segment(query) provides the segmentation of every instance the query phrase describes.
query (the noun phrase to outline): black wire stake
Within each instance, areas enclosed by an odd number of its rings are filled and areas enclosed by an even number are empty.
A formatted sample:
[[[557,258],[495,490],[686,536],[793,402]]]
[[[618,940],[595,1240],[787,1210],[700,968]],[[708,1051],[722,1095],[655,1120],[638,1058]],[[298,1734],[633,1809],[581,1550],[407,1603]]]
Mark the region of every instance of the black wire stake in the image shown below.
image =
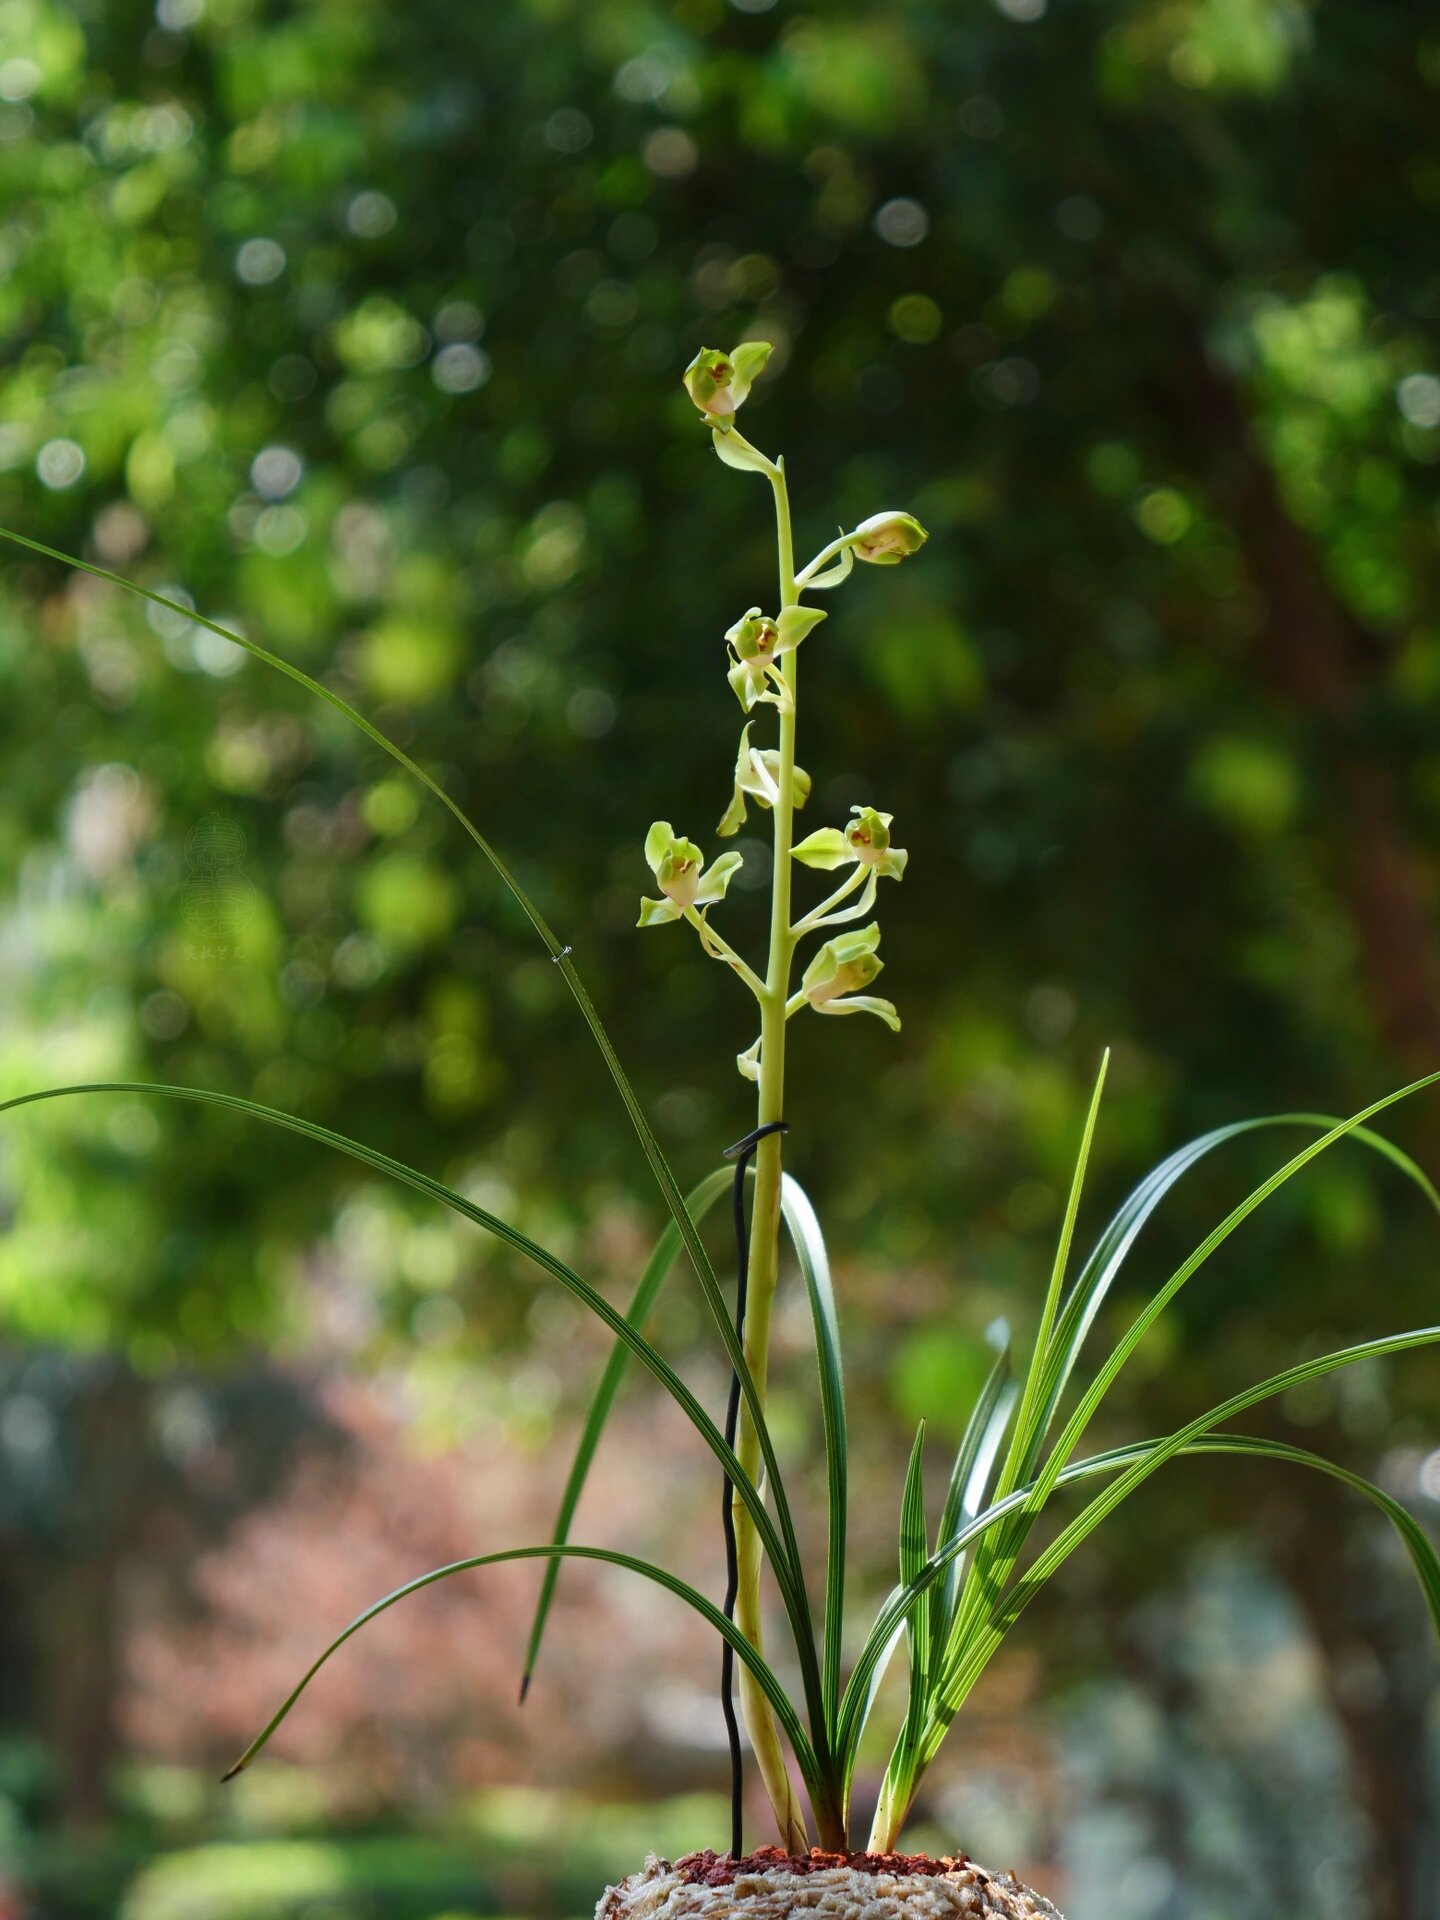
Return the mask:
[[[738,1263],[735,1318],[736,1338],[743,1342],[748,1290],[749,1235],[745,1207],[745,1177],[750,1162],[763,1139],[773,1133],[788,1131],[788,1123],[781,1120],[762,1125],[725,1150],[724,1157],[736,1161],[733,1189],[733,1215]],[[743,1766],[740,1733],[733,1700],[734,1650],[727,1639],[722,1651],[721,1700],[731,1759],[731,1857],[739,1861],[743,1856]],[[738,1591],[739,1569],[732,1507],[734,1486],[727,1472],[724,1478],[722,1520],[726,1556],[727,1582],[723,1612],[733,1622]],[[739,1373],[732,1370],[724,1432],[726,1443],[733,1450],[736,1442],[741,1394]]]

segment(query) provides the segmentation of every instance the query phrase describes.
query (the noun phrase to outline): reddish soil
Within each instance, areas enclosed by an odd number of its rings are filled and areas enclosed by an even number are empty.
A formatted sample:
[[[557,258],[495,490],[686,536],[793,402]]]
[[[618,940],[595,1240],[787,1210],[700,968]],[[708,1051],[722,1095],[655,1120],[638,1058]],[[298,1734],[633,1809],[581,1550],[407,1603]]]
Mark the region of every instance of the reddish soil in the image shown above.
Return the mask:
[[[828,1852],[816,1849],[805,1855],[790,1855],[775,1846],[765,1846],[738,1860],[729,1855],[718,1855],[709,1849],[686,1856],[676,1863],[676,1870],[688,1884],[731,1885],[739,1874],[786,1872],[800,1875],[842,1867],[869,1875],[892,1874],[936,1876],[969,1864],[967,1855],[939,1858],[924,1855]]]

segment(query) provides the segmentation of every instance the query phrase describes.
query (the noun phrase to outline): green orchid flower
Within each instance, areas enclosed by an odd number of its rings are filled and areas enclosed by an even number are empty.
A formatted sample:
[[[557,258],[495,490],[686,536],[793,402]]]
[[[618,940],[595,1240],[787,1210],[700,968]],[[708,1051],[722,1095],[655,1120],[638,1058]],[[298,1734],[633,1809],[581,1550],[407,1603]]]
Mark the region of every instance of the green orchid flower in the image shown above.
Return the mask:
[[[727,430],[735,412],[745,399],[772,352],[771,343],[754,341],[743,343],[731,353],[703,347],[685,371],[683,382],[691,399],[712,428]]]
[[[855,558],[871,564],[893,565],[919,550],[928,538],[928,533],[913,516],[899,511],[889,510],[871,516],[857,527],[849,539]]]
[[[732,851],[721,855],[706,869],[700,848],[687,838],[676,836],[669,821],[654,822],[646,837],[644,854],[664,897],[658,899],[642,898],[638,926],[647,927],[681,919],[692,910],[707,908],[724,897],[734,872],[744,863],[741,855]]]
[[[869,1012],[883,1020],[893,1031],[900,1031],[900,1018],[892,1002],[863,992],[875,980],[884,965],[876,951],[881,936],[878,922],[864,928],[841,934],[826,942],[813,957],[803,976],[797,1003],[808,1002],[817,1012],[836,1015]]]
[[[758,607],[753,607],[725,633],[733,661],[726,678],[747,713],[760,701],[767,701],[788,712],[792,704],[782,676],[776,670],[776,662],[795,647],[826,616],[823,610],[801,606],[794,606],[783,609],[776,619],[762,614]]]
[[[756,749],[749,746],[750,722],[741,732],[731,801],[716,828],[719,837],[729,837],[736,833],[747,818],[747,797],[766,809],[773,808],[779,796],[780,755],[775,749]],[[803,769],[796,765],[793,770],[792,799],[796,809],[803,807],[811,791],[811,778]]]
[[[831,870],[853,863],[872,871],[876,877],[901,878],[908,860],[908,851],[892,846],[889,829],[894,816],[866,806],[853,806],[851,811],[855,818],[845,829],[822,828],[812,834],[792,848],[793,857],[805,865],[822,870]]]

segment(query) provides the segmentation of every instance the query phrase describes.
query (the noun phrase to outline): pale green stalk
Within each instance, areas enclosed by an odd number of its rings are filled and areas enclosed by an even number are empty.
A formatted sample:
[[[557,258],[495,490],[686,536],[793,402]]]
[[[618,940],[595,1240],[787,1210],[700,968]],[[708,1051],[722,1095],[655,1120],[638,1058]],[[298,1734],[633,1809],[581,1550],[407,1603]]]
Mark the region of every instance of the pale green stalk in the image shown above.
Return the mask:
[[[756,1123],[758,1127],[784,1119],[786,1008],[796,936],[791,926],[791,894],[796,726],[796,655],[793,651],[779,663],[788,698],[779,713],[777,797],[773,810],[773,861],[770,938],[766,977],[758,997],[762,1023]],[[771,1321],[778,1271],[783,1136],[777,1132],[764,1137],[756,1156],[743,1345],[762,1409],[766,1403]],[[804,1817],[786,1766],[782,1740],[771,1705],[746,1668],[740,1674],[740,1698],[746,1730],[787,1848],[803,1853],[809,1846]],[[760,1587],[762,1553],[753,1519],[736,1498],[733,1505],[738,1577],[735,1623],[758,1652],[764,1653]],[[781,609],[798,604],[787,486],[782,459],[767,467],[775,499]],[[742,1407],[736,1452],[747,1473],[759,1473],[758,1437],[748,1410]],[[823,1831],[831,1822],[826,1810],[816,1808],[824,1846],[844,1845],[843,1831]]]
[[[692,907],[686,910],[684,918],[696,931],[706,951],[713,957],[722,960],[734,969],[758,1000],[763,1000],[765,985],[744,960],[699,911]]]
[[[796,939],[824,925],[827,916],[867,883],[867,874],[858,864],[843,881],[821,902],[796,924],[794,931]]]

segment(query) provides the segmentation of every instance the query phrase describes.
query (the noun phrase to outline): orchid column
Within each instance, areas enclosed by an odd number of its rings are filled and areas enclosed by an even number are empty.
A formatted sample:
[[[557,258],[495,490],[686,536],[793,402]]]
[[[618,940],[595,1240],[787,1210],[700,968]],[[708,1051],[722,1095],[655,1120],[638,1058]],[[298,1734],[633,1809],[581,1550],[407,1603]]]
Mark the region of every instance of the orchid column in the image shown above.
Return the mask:
[[[826,614],[802,603],[802,594],[841,585],[856,561],[893,565],[920,548],[927,534],[911,515],[880,513],[830,543],[797,573],[783,459],[771,460],[740,435],[733,418],[772,352],[767,342],[748,342],[730,354],[703,349],[684,375],[686,388],[711,430],[716,453],[729,466],[766,477],[775,496],[779,606],[772,616],[753,606],[727,630],[729,683],[745,713],[731,799],[715,831],[722,837],[737,833],[752,802],[773,815],[773,861],[769,943],[763,973],[750,965],[711,923],[742,856],[725,852],[707,866],[700,848],[660,821],[646,835],[645,854],[663,897],[642,901],[641,927],[685,919],[708,954],[732,968],[758,1002],[761,1033],[736,1064],[757,1087],[757,1125],[784,1118],[786,1025],[805,1006],[832,1016],[868,1011],[898,1031],[900,1020],[892,1003],[867,992],[881,970],[878,922],[855,928],[873,910],[879,879],[902,877],[907,855],[890,843],[891,815],[858,805],[848,826],[822,828],[796,843],[795,815],[810,796],[811,778],[796,762],[798,648]],[[772,1309],[777,1279],[782,1169],[781,1134],[767,1134],[756,1156],[744,1348],[762,1406],[765,1402]],[[741,1668],[741,1709],[756,1761],[788,1848],[803,1853],[810,1845],[772,1711],[750,1673]],[[763,1646],[760,1598],[761,1547],[752,1518],[737,1498],[733,1510],[739,1577],[735,1621],[757,1650]],[[797,918],[792,907],[792,862],[845,873],[828,896]],[[747,1475],[758,1481],[762,1462],[753,1424],[743,1408],[736,1452]],[[838,1631],[826,1633],[826,1709],[833,1714],[839,1691]],[[810,935],[825,936],[792,991],[796,949]],[[818,1836],[823,1846],[843,1845],[845,1809],[830,1810],[835,1829]],[[751,732],[771,712],[775,721],[775,745],[754,745]]]

